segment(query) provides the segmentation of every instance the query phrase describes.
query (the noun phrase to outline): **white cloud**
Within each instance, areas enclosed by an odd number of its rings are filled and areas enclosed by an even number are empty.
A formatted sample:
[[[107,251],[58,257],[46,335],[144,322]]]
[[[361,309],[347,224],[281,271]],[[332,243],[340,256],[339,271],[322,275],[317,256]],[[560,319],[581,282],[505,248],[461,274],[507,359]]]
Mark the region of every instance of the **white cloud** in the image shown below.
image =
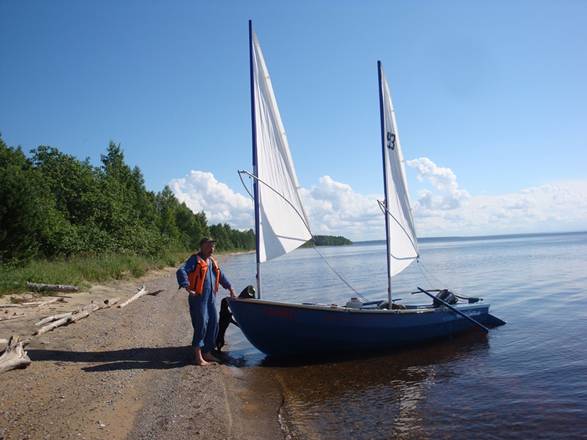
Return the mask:
[[[567,181],[527,188],[516,192],[497,195],[482,195],[470,197],[466,205],[450,213],[438,210],[421,219],[420,226],[423,231],[431,235],[473,235],[484,234],[563,231],[587,229],[587,181]]]
[[[496,195],[471,195],[459,186],[455,174],[448,168],[439,167],[426,157],[407,161],[410,166],[416,168],[422,181],[429,184],[431,188],[421,190],[413,204],[416,226],[420,236],[443,235],[483,235],[487,234],[581,230],[587,230],[587,181],[560,182],[522,189],[516,192]],[[384,232],[382,214],[377,203],[378,195],[366,195],[354,191],[350,185],[335,180],[329,176],[322,176],[316,185],[301,189],[301,194],[314,234],[343,235],[355,240],[382,239]],[[216,180],[212,173],[192,170],[188,175],[170,182],[170,187],[180,201],[184,201],[194,211],[204,210],[212,223],[225,222],[237,228],[251,228],[253,223],[253,210],[250,198],[234,191],[226,185]]]
[[[253,204],[250,198],[236,192],[225,184],[217,180],[212,173],[192,170],[188,175],[182,178],[174,179],[168,184],[179,201],[185,203],[194,212],[204,211],[210,223],[227,223],[236,228],[243,229],[252,227],[252,210]]]
[[[363,195],[354,191],[350,185],[336,181],[329,176],[324,176],[319,179],[318,184],[309,188],[302,188],[301,193],[305,208],[308,214],[312,229],[315,234],[344,235],[352,239],[378,239],[384,234],[383,217],[377,203],[377,196]]]
[[[428,181],[436,191],[436,194],[429,190],[421,190],[414,207],[416,209],[420,208],[422,215],[428,215],[428,210],[447,209],[456,209],[462,206],[470,197],[468,192],[459,188],[456,176],[450,168],[440,167],[428,158],[423,157],[407,161],[407,165],[416,169],[418,173],[417,177],[420,182]]]

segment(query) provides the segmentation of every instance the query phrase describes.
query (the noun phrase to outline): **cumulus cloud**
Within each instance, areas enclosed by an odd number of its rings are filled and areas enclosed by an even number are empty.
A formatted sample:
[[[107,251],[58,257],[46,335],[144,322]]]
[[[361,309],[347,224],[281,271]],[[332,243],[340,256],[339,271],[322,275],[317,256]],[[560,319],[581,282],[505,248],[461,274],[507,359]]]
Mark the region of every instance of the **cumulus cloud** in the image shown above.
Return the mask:
[[[421,190],[413,204],[416,226],[419,236],[468,235],[576,230],[587,230],[587,181],[561,182],[526,188],[515,192],[493,195],[471,195],[459,186],[455,174],[448,168],[439,167],[426,157],[407,162],[410,166],[416,168],[422,181],[430,184],[430,188]],[[315,185],[300,189],[301,194],[314,234],[344,235],[354,240],[380,239],[384,237],[384,219],[376,201],[382,196],[357,193],[349,184],[337,181],[329,176],[322,176]],[[171,181],[170,186],[178,199],[185,202],[194,212],[204,210],[212,223],[226,222],[237,228],[250,228],[253,224],[253,206],[249,197],[236,192],[216,179],[211,172],[191,171],[187,176]]]
[[[319,179],[318,184],[311,187],[301,189],[301,194],[314,234],[343,235],[356,239],[362,239],[379,238],[384,234],[383,217],[377,203],[377,195],[363,195],[354,191],[350,185],[338,182],[329,176],[324,176]]]
[[[465,205],[453,210],[427,210],[418,205],[415,213],[417,226],[423,235],[478,235],[508,233],[543,232],[578,230],[587,229],[587,180],[540,185],[505,194],[471,196]]]
[[[224,183],[218,181],[212,173],[192,170],[188,175],[182,178],[173,179],[169,184],[169,186],[179,201],[184,202],[194,212],[204,211],[210,223],[228,223],[232,226],[239,229],[247,229],[253,226],[253,221],[251,216],[253,204],[250,198],[234,191]]]
[[[407,165],[416,169],[418,173],[417,177],[419,181],[430,183],[436,193],[425,189],[420,191],[415,205],[415,209],[419,209],[422,215],[427,216],[431,213],[426,211],[443,210],[449,210],[456,209],[462,206],[470,197],[469,193],[465,190],[459,188],[456,176],[450,168],[440,167],[427,157],[423,157],[407,161]]]

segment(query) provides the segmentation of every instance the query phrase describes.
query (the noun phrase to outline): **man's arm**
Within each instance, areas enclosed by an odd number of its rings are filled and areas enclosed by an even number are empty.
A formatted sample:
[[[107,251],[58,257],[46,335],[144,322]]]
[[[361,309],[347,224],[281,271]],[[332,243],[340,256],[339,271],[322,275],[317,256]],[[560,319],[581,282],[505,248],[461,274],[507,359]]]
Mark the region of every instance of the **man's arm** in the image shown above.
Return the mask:
[[[229,281],[225,276],[223,271],[221,271],[220,274],[220,280],[219,282],[222,287],[230,291],[230,295],[231,297],[235,297],[235,293]]]

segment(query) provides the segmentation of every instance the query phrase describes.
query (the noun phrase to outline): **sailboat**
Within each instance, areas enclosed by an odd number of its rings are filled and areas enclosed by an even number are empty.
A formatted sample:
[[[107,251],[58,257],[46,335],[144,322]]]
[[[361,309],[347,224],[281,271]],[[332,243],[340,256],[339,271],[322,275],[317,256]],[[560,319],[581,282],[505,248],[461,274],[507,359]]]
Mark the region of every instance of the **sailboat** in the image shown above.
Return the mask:
[[[298,191],[299,185],[287,139],[260,44],[249,20],[249,48],[252,128],[253,172],[239,171],[242,180],[243,174],[252,179],[255,211],[257,294],[253,299],[229,298],[229,306],[244,335],[259,351],[272,356],[286,356],[333,352],[347,352],[351,353],[386,350],[445,337],[474,328],[487,332],[489,327],[505,323],[489,313],[489,304],[475,297],[451,304],[448,297],[418,288],[420,292],[435,299],[432,304],[418,305],[396,305],[392,299],[392,278],[419,258],[417,239],[408,194],[401,148],[390,91],[380,62],[378,62],[379,98],[385,200],[380,203],[385,219],[387,258],[387,300],[361,302],[356,299],[343,306],[305,303],[297,304],[262,300],[261,266],[264,262],[293,251],[312,238],[310,226]]]

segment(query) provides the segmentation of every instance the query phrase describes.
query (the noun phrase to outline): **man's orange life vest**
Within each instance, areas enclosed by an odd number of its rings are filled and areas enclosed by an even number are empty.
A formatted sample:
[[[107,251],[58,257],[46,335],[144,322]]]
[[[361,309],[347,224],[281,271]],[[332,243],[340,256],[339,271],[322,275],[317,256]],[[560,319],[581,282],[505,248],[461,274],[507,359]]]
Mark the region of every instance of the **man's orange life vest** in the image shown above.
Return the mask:
[[[189,288],[197,294],[202,294],[203,292],[204,282],[207,274],[208,268],[207,262],[198,255],[196,255],[197,262],[196,266],[194,270],[188,274]],[[216,281],[213,290],[214,293],[217,293],[219,287],[220,277],[221,275],[219,267],[216,261],[213,257],[208,258],[211,260],[213,269],[216,277]]]

